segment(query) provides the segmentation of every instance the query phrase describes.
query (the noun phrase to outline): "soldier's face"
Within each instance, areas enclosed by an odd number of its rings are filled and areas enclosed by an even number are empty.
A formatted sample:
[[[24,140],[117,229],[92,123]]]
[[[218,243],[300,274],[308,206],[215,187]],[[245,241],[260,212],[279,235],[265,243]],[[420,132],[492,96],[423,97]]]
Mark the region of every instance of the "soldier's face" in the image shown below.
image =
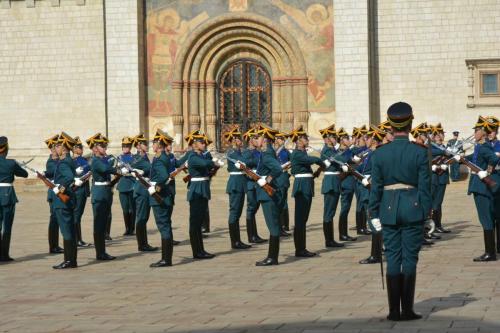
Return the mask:
[[[172,144],[170,143],[165,146],[165,151],[167,152],[171,152],[172,150]]]
[[[144,152],[147,152],[148,150],[148,144],[146,143],[140,143],[139,146],[140,150]]]
[[[123,146],[122,147],[122,152],[125,154],[129,154],[131,150],[131,146],[125,145]]]
[[[107,154],[106,153],[107,147],[103,145],[97,145],[96,147],[97,153],[103,156]]]
[[[488,139],[491,140],[495,140],[497,136],[498,132],[496,131],[492,132],[488,134]]]
[[[257,137],[252,138],[252,143],[254,147],[258,148],[262,147],[264,140],[265,139],[261,136]]]
[[[475,130],[474,137],[476,141],[480,141],[484,138],[485,134],[486,133],[482,130],[484,129],[479,128]]]
[[[159,147],[159,145],[157,141],[154,141],[152,147],[153,145],[153,151],[156,152],[158,151]]]
[[[275,140],[277,146],[280,146],[284,144],[284,140],[281,138],[276,138],[276,142]]]
[[[371,146],[373,142],[373,141],[372,137],[367,137],[366,140],[366,146]]]
[[[78,155],[82,155],[83,153],[83,148],[77,147],[76,146],[73,150],[74,154]]]
[[[59,156],[61,156],[63,153],[63,148],[61,144],[56,144],[55,149],[56,154]]]
[[[241,147],[243,143],[241,139],[239,138],[235,138],[233,141],[235,146],[239,148],[240,147]]]

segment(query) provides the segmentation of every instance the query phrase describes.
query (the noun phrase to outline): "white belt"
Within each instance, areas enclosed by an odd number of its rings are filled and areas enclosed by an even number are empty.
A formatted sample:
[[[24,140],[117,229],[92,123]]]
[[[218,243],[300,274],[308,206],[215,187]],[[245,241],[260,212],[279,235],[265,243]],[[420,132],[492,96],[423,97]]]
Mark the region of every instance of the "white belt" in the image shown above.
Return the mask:
[[[398,184],[395,184],[384,186],[384,190],[410,190],[415,188],[414,186],[400,183],[396,183]]]
[[[341,173],[337,171],[335,172],[329,171],[325,171],[324,174],[325,175],[338,175]]]
[[[94,185],[99,186],[109,186],[110,184],[110,182],[94,182]]]
[[[295,174],[294,177],[297,178],[312,178],[313,176],[313,174],[309,173],[305,174]]]
[[[0,187],[11,187],[14,185],[11,183],[0,183]]]
[[[229,175],[243,175],[244,173],[240,171],[236,172],[229,172]]]
[[[189,180],[192,182],[196,182],[207,181],[209,180],[209,177],[193,177]]]
[[[257,173],[257,170],[256,169],[252,169],[252,172]]]

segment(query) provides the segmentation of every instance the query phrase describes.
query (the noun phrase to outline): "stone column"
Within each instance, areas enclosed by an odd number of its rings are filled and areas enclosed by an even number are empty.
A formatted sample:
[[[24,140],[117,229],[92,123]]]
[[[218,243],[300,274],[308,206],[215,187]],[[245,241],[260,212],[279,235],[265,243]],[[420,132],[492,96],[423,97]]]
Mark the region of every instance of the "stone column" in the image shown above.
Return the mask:
[[[215,142],[216,138],[216,128],[217,120],[215,104],[215,88],[216,84],[215,81],[206,81],[204,87],[205,85],[205,94],[206,98],[205,103],[205,109],[206,129],[208,137]]]
[[[174,114],[172,118],[174,128],[174,132],[173,134],[177,144],[183,146],[183,130],[184,118],[182,112],[182,99],[183,85],[183,81],[172,81],[171,86],[172,84],[173,96]]]
[[[188,107],[189,113],[189,125],[190,131],[195,130],[200,128],[201,121],[199,105],[199,97],[200,81],[190,81],[188,84],[188,91],[189,109]]]

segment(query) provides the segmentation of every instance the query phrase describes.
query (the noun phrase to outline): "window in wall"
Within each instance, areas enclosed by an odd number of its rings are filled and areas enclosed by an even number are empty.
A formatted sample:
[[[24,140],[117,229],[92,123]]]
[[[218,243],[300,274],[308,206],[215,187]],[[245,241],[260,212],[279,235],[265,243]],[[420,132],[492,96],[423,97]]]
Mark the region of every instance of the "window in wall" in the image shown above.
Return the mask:
[[[496,73],[481,73],[481,94],[486,95],[498,95],[499,93],[499,74],[498,72]]]
[[[466,63],[468,71],[468,77],[467,81],[468,85],[467,102],[467,107],[471,108],[482,107],[500,107],[500,59],[468,59]]]

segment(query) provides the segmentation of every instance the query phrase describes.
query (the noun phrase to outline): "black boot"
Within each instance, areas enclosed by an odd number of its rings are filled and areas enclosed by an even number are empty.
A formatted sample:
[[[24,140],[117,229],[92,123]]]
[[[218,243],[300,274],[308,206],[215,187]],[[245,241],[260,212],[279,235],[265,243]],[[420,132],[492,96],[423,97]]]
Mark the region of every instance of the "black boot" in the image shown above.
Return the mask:
[[[312,252],[309,252],[306,248],[306,230],[305,228],[301,228],[299,229],[295,228],[294,231],[294,240],[296,248],[295,255],[297,257],[307,257],[305,258],[316,256],[316,253]]]
[[[280,237],[274,236],[270,236],[269,242],[269,246],[268,255],[266,258],[261,261],[256,262],[256,266],[263,266],[278,265],[279,246],[280,242]]]
[[[434,245],[434,242],[428,240],[427,232],[425,230],[423,231],[422,246],[429,246]]]
[[[280,225],[280,237],[289,237],[290,235],[285,229],[285,211],[283,208],[280,213],[280,221],[279,219]]]
[[[9,253],[10,249],[11,234],[9,233],[3,233],[5,234],[0,234],[1,239],[2,237],[1,245],[0,243],[1,248],[0,252],[1,254],[0,261],[3,262],[13,261],[14,259],[10,257]]]
[[[342,241],[355,241],[358,239],[357,238],[349,236],[347,231],[348,229],[348,217],[344,215],[343,217],[342,214],[339,218],[339,231],[340,235],[339,239]]]
[[[84,242],[82,238],[81,224],[79,223],[75,225],[76,234],[76,238],[78,247],[83,247],[81,248],[90,247],[92,244]]]
[[[386,278],[387,289],[389,308],[389,314],[387,317],[388,320],[395,321],[399,321],[401,314],[400,308],[401,292],[401,277],[398,273],[398,275],[387,275]]]
[[[359,235],[363,234],[361,233],[362,225],[361,227],[362,221],[361,211],[356,211],[355,213],[355,217],[356,233]]]
[[[210,233],[210,215],[208,209],[204,215],[204,218],[202,224],[202,233]]]
[[[163,267],[172,266],[173,243],[172,239],[163,239],[161,240],[162,246],[162,256],[161,260],[157,262],[150,265],[150,267]]]
[[[251,247],[251,245],[246,244],[241,241],[240,236],[240,232],[239,223],[230,223],[229,226],[229,231],[231,243],[231,248],[234,249],[247,249]]]
[[[325,241],[325,247],[344,247],[344,244],[336,242],[334,239],[333,224],[333,222],[328,223],[324,222],[323,225],[323,229]]]
[[[199,251],[197,255],[194,257],[197,259],[211,259],[215,257],[215,255],[210,253],[206,252],[204,248],[203,239],[201,229],[196,232],[196,238],[198,242],[198,247]]]
[[[433,211],[433,219],[435,223],[435,232],[438,233],[450,233],[451,231],[443,227],[441,222],[442,218],[442,211],[440,210],[438,211]]]
[[[147,234],[146,225],[137,225],[136,233],[136,237],[138,245],[138,251],[145,252],[153,252],[158,250],[158,247],[152,247],[152,246],[148,244]]]
[[[191,244],[193,258],[196,258],[200,252],[199,247],[199,242],[197,238],[197,233],[192,231],[189,232],[190,246]]]
[[[361,221],[362,230],[364,235],[371,235],[371,230],[368,228],[367,223],[367,214],[366,209],[362,209],[362,216]]]
[[[494,230],[483,230],[485,249],[485,253],[479,257],[473,259],[474,263],[475,262],[496,261],[496,255],[495,238],[495,234]]]
[[[96,252],[96,259],[99,260],[113,260],[117,258],[106,253],[105,248],[105,235],[101,233],[94,233],[94,241]]]
[[[416,275],[401,275],[402,284],[401,293],[401,306],[402,308],[400,320],[404,321],[420,319],[423,317],[421,315],[414,312],[413,310],[415,290],[416,280]]]
[[[500,253],[500,218],[498,219],[496,219],[496,247],[497,253]]]
[[[60,269],[75,268],[77,267],[77,263],[76,259],[77,255],[77,251],[76,240],[72,239],[74,240],[64,240],[64,261],[58,265],[52,267],[55,269]]]
[[[129,223],[130,221],[129,227],[130,235],[135,235],[135,219],[136,217],[135,212],[131,212],[133,213],[130,213]]]
[[[373,233],[372,236],[371,251],[371,255],[367,258],[360,261],[358,262],[361,264],[372,264],[379,263],[382,259],[381,257],[382,253],[381,249],[382,235],[379,231],[378,233]]]
[[[289,213],[288,209],[283,209],[283,216],[284,214],[283,221],[283,229],[286,231],[290,231],[289,222]]]
[[[59,254],[64,253],[64,249],[59,246],[59,230],[58,225],[53,226],[49,225],[48,232],[49,249],[49,253],[54,254]]]
[[[105,240],[108,241],[112,241],[112,238],[110,237],[111,223],[112,221],[111,212],[110,215],[107,220],[105,236]]]
[[[131,231],[130,230],[130,220],[131,216],[129,212],[125,212],[127,213],[123,213],[123,216],[125,228],[125,233],[124,231],[123,236],[127,236],[132,235]]]
[[[252,243],[257,244],[267,242],[267,240],[262,238],[258,235],[256,222],[255,215],[252,219],[248,220],[247,219],[247,232],[249,239],[249,243]],[[249,224],[251,228],[248,228]]]

